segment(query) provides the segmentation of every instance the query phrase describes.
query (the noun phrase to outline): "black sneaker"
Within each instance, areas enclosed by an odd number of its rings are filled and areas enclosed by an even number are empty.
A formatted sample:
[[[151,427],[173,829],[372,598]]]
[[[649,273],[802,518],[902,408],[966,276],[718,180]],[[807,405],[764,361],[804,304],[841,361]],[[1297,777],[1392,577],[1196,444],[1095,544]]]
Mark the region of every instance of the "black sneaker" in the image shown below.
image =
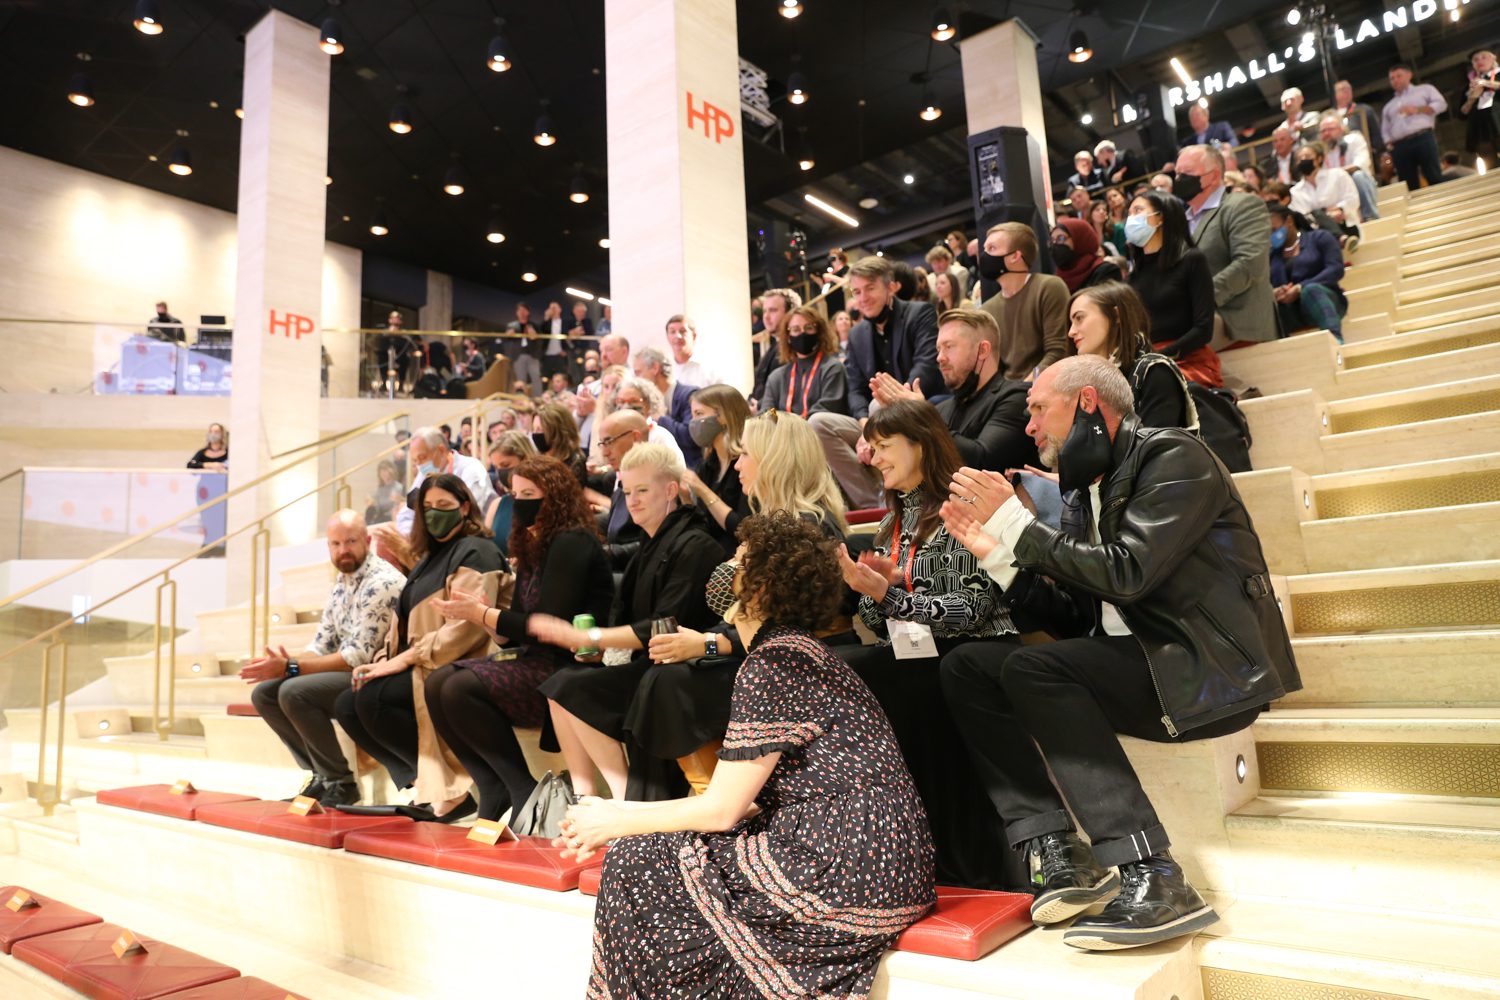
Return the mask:
[[[318,796],[319,804],[325,808],[335,808],[340,806],[357,804],[361,797],[358,785],[352,781],[324,785],[323,793]]]
[[[321,800],[322,796],[327,793],[328,788],[320,777],[314,775],[295,796],[280,800],[286,802],[292,802],[295,798],[306,796]]]
[[[1098,914],[1079,918],[1063,935],[1064,943],[1081,949],[1099,951],[1133,948],[1196,933],[1217,922],[1218,916],[1186,879],[1180,867],[1166,851],[1142,860],[1121,865],[1121,892]]]
[[[1120,880],[1116,871],[1098,866],[1091,849],[1074,831],[1047,834],[1026,844],[1027,853],[1037,861],[1037,870],[1033,877],[1033,886],[1036,896],[1031,908],[1031,915],[1035,924],[1042,926],[1061,923],[1107,897],[1118,887]]]

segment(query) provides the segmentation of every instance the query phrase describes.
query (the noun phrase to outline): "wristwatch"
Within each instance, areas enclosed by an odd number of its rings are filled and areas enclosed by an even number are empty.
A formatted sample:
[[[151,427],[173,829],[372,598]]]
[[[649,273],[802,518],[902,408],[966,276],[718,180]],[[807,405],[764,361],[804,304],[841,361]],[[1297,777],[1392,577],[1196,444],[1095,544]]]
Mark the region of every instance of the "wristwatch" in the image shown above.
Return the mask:
[[[710,633],[706,635],[704,642],[705,646],[705,655],[710,656],[717,656],[721,655],[720,646],[720,641],[716,633]]]
[[[300,676],[300,666],[297,660],[288,660],[285,670],[285,676],[289,678]]]

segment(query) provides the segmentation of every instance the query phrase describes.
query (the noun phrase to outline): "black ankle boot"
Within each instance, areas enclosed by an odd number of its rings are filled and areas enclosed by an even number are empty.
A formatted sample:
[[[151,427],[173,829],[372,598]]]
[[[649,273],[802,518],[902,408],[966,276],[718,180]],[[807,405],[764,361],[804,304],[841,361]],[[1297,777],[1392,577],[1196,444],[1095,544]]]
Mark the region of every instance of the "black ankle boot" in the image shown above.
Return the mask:
[[[1121,888],[1119,893],[1099,914],[1080,918],[1063,935],[1064,943],[1086,950],[1117,950],[1147,945],[1198,932],[1218,921],[1217,915],[1189,883],[1181,869],[1168,852],[1161,852],[1145,859],[1120,865]]]
[[[319,799],[326,793],[328,787],[319,776],[314,775],[295,796],[281,800],[289,803],[298,797],[307,797]]]
[[[1064,921],[1109,896],[1119,884],[1119,876],[1112,870],[1099,867],[1090,848],[1072,830],[1048,834],[1026,843],[1027,853],[1038,860],[1038,869],[1033,878],[1036,897],[1030,910],[1035,925],[1049,925]]]

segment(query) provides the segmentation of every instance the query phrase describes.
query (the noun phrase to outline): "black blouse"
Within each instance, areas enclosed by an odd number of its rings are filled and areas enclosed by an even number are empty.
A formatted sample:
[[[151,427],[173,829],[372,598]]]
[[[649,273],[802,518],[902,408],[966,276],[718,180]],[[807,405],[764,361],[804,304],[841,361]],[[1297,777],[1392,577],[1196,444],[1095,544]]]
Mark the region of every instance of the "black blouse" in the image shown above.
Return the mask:
[[[1166,269],[1157,265],[1163,254],[1136,253],[1130,284],[1140,296],[1151,319],[1151,341],[1162,346],[1160,353],[1176,359],[1208,344],[1212,337],[1215,309],[1213,280],[1206,257],[1200,249],[1191,246],[1175,266]]]
[[[202,469],[206,463],[212,462],[221,463],[227,467],[229,462],[229,454],[227,448],[222,456],[217,458],[208,456],[209,447],[204,447],[197,452],[187,461],[186,469]]]
[[[592,614],[597,624],[607,622],[614,595],[613,575],[601,542],[595,533],[578,528],[557,534],[548,546],[536,571],[540,576],[538,599],[529,612],[504,610],[499,613],[495,631],[519,644],[527,643],[527,619],[530,613],[546,614],[569,620],[581,613]]]
[[[736,547],[735,534],[740,522],[751,514],[749,502],[743,490],[739,473],[733,466],[732,460],[727,469],[720,470],[716,452],[710,449],[705,451],[703,459],[697,471],[699,478],[730,510],[723,527],[719,526],[702,500],[696,501],[695,506],[704,516],[708,533],[719,543],[725,554],[732,554]]]
[[[670,513],[656,533],[644,542],[625,570],[612,619],[613,625],[630,625],[644,648],[649,643],[653,618],[675,617],[681,627],[702,631],[712,625],[717,617],[706,606],[706,586],[710,575],[723,560],[723,552],[719,544],[710,534],[704,517],[693,507],[680,507]]]

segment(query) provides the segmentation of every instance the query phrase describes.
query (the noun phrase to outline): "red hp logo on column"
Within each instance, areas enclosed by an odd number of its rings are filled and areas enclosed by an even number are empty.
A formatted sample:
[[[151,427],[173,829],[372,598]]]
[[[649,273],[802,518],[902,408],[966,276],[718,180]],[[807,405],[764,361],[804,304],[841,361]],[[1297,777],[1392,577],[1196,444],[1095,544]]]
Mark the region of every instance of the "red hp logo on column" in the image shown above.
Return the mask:
[[[701,121],[704,138],[713,138],[716,144],[721,143],[723,139],[730,138],[735,134],[734,118],[726,111],[704,100],[695,107],[694,95],[689,90],[686,94],[687,102],[687,126],[695,131]]]
[[[284,337],[300,340],[304,336],[310,335],[315,327],[313,319],[305,316],[287,313],[278,319],[276,310],[272,309],[270,312],[269,329],[270,336],[275,336],[279,328]]]

